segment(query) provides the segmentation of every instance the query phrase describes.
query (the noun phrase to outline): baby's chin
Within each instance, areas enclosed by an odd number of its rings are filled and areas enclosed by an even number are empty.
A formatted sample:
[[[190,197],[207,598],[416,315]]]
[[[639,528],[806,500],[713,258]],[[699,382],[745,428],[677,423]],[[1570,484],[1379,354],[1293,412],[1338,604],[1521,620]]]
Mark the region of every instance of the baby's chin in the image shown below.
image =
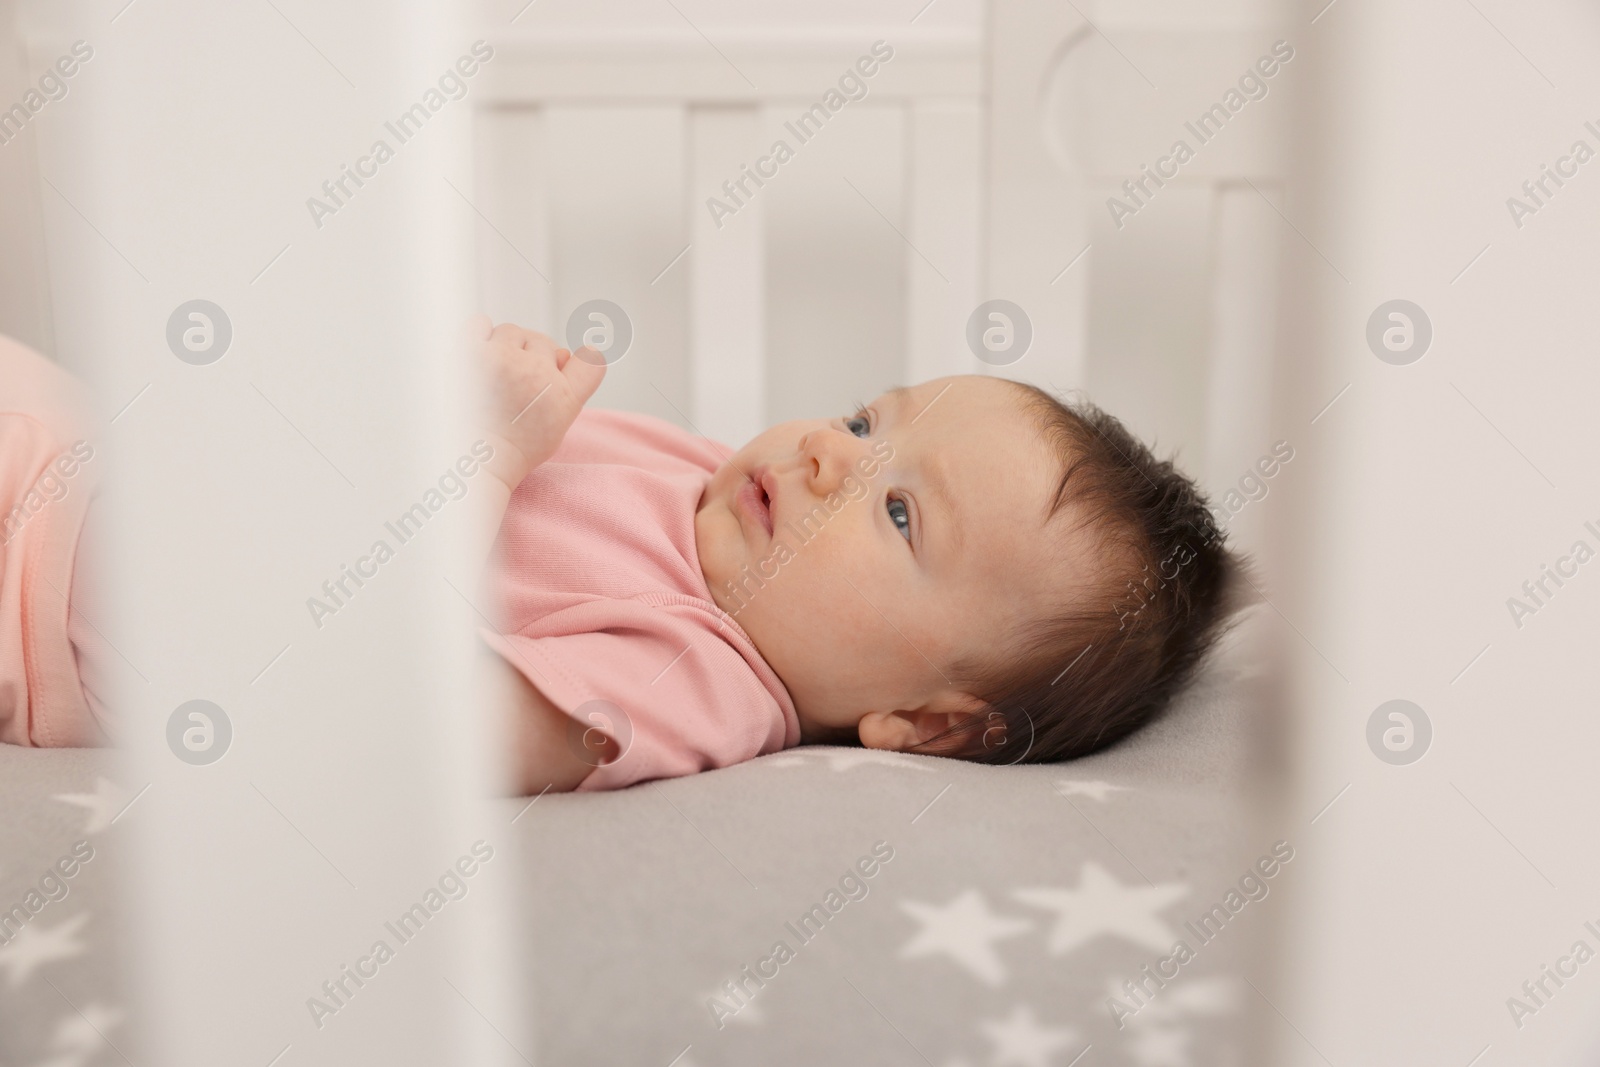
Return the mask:
[[[715,479],[706,486],[696,506],[693,522],[697,563],[712,600],[719,608],[737,618],[736,605],[730,601],[724,585],[738,575],[740,565],[739,550],[742,546],[742,532],[725,493],[720,493]]]

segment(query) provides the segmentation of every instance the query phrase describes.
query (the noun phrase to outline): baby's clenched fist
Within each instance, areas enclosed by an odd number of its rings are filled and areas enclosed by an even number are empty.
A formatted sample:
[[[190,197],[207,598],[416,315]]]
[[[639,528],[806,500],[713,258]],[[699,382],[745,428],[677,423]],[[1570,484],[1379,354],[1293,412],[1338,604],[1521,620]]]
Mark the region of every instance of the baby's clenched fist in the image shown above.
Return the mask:
[[[576,354],[557,346],[549,336],[508,323],[491,328],[488,318],[479,316],[471,326],[489,393],[483,428],[497,454],[488,467],[512,490],[536,467],[552,456],[586,402],[592,397],[606,373],[603,355],[591,347],[581,348]]]

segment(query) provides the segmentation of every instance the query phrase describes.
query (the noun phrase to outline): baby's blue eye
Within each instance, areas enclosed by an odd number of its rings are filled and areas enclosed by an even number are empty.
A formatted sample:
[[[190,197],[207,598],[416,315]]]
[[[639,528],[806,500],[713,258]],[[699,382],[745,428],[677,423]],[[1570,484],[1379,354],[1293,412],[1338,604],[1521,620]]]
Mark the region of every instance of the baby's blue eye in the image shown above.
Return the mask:
[[[864,409],[858,411],[855,415],[845,418],[844,423],[848,431],[859,437],[866,437],[870,432],[870,421]]]
[[[887,507],[891,520],[906,539],[910,541],[910,519],[908,507],[903,500],[890,496],[887,501]]]

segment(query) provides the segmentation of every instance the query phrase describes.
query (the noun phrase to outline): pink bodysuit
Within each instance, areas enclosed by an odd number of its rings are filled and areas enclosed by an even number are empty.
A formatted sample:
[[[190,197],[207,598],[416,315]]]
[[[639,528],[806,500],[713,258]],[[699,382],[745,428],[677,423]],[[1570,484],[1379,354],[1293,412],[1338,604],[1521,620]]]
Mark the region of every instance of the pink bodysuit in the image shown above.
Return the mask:
[[[503,633],[483,631],[484,640],[575,721],[614,737],[622,756],[590,773],[578,788],[597,791],[724,766],[799,743],[799,724],[788,692],[738,624],[714,604],[698,563],[693,520],[696,506],[723,454],[707,442],[652,417],[605,411],[582,412],[554,457],[531,474],[511,497],[486,579],[503,604]],[[108,716],[94,683],[108,657],[104,641],[83,614],[81,536],[99,464],[76,383],[54,363],[0,336],[0,742],[44,747],[106,744]]]
[[[0,335],[0,742],[37,746],[86,746],[106,743],[101,706],[80,680],[79,663],[94,635],[81,615],[68,605],[82,593],[74,587],[79,542],[98,470],[85,407],[74,380],[53,362]]]
[[[714,604],[697,560],[694,509],[726,451],[656,418],[597,409],[581,413],[553,458],[532,472],[514,492],[500,529],[489,581],[503,601],[504,634],[483,630],[484,639],[554,704],[583,724],[606,733],[625,749],[620,758],[591,772],[578,789],[602,790],[729,765],[799,743],[799,722],[787,690],[737,623]]]

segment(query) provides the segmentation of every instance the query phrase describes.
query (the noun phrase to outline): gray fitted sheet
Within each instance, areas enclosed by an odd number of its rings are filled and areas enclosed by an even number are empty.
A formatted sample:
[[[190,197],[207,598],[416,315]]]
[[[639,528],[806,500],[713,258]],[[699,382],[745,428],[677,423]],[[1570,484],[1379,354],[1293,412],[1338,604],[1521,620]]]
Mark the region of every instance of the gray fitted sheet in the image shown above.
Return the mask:
[[[1170,1067],[1255,1061],[1249,1037],[1267,1007],[1253,990],[1269,967],[1277,888],[1297,874],[1292,859],[1258,882],[1267,896],[1226,898],[1277,839],[1261,810],[1266,724],[1254,720],[1240,642],[1232,641],[1163,720],[1116,748],[1067,765],[998,768],[832,747],[801,747],[724,770],[607,793],[495,802],[512,841],[514,898],[525,905],[507,921],[528,986],[538,1045],[520,1052],[542,1064],[899,1064],[1067,1066],[1091,1044],[1083,1063]],[[0,749],[0,907],[11,908],[81,841],[96,853],[0,954],[0,1062],[78,1067],[125,1062],[115,1044],[131,1030],[118,976],[129,921],[113,879],[129,794],[110,783],[110,753]],[[1177,973],[1158,988],[1143,966]],[[1180,966],[1171,955],[1179,939],[1193,952]],[[1142,981],[1147,995],[1135,1000],[1123,982]],[[1195,926],[1215,905],[1226,920]],[[1112,995],[1131,1011],[1116,1024]]]

